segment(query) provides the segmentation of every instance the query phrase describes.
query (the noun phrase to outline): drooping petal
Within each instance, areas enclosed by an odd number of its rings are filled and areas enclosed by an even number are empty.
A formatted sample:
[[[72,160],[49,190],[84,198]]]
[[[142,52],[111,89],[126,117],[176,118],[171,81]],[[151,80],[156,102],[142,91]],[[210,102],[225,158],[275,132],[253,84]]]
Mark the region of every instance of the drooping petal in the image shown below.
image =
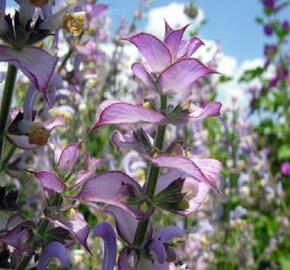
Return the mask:
[[[198,181],[205,182],[212,186],[216,190],[218,190],[218,186],[217,186],[219,175],[221,169],[221,165],[219,161],[212,159],[190,159],[182,157],[177,156],[173,156],[159,155],[161,156],[154,157],[150,159],[156,166],[169,168],[176,169],[186,174],[187,176],[192,177]]]
[[[111,225],[107,223],[102,223],[93,228],[93,235],[94,237],[98,236],[102,238],[104,242],[104,256],[102,266],[102,270],[113,270],[116,262],[116,250],[117,252],[116,237],[114,231]]]
[[[146,70],[142,64],[138,63],[134,63],[131,68],[133,72],[134,76],[135,76],[144,83],[147,88],[151,90],[155,90],[156,88],[150,75]]]
[[[172,123],[174,123],[178,125],[192,123],[197,121],[201,121],[209,117],[219,116],[220,115],[220,111],[222,104],[219,102],[211,102],[202,107],[195,106],[195,108],[187,115],[181,114],[183,115],[178,115],[169,121]]]
[[[116,224],[116,226],[118,233],[123,240],[130,244],[133,244],[135,233],[138,225],[138,221],[132,217],[133,216],[127,213],[127,212],[120,208],[112,205],[110,205],[105,208],[105,212],[109,213],[110,214],[114,217]]]
[[[80,213],[75,213],[75,215],[71,218],[65,218],[67,219],[62,218],[55,220],[54,221],[55,224],[65,228],[66,229],[71,232],[74,237],[75,235],[75,237],[86,250],[91,253],[91,252],[88,246],[87,241],[90,230],[90,229],[82,214]]]
[[[164,243],[164,242],[168,242],[172,240],[174,238],[181,238],[183,237],[185,233],[184,230],[178,227],[170,226],[171,227],[166,227],[161,229],[155,234],[154,238],[159,240],[160,241]]]
[[[213,159],[207,159],[191,158],[191,159],[203,172],[208,180],[208,184],[217,190],[218,185],[218,181],[219,177],[222,167],[221,162],[217,160]]]
[[[112,103],[111,100],[109,103],[105,102],[101,105],[97,113],[96,118],[96,122],[92,129],[105,125],[116,124],[129,124],[146,123],[157,124],[162,123],[166,119],[165,115],[159,112],[153,110],[147,109],[141,106],[133,105],[128,103],[122,102],[116,102]]]
[[[186,194],[186,196],[185,196],[188,201],[189,205],[189,207],[183,211],[178,211],[178,214],[185,216],[197,211],[202,205],[206,198],[210,190],[210,186],[206,183],[202,182],[198,182],[191,178],[186,178],[183,189]]]
[[[161,92],[167,95],[183,94],[191,90],[192,84],[197,80],[209,74],[217,73],[206,66],[196,59],[185,58],[173,64],[163,71],[160,76],[157,82],[158,88]]]
[[[175,61],[177,58],[178,51],[181,43],[184,32],[188,26],[188,25],[178,30],[172,32],[166,36],[165,41],[166,46],[169,48],[172,57],[172,61]]]
[[[150,69],[151,72],[161,72],[170,65],[171,61],[171,57],[169,49],[156,37],[150,34],[144,33],[140,33],[136,35],[129,38],[128,40],[132,43],[137,47],[144,58],[146,62],[145,61],[146,66]]]
[[[40,92],[44,95],[54,71],[58,58],[49,54],[45,50],[35,47],[26,47],[21,50],[16,50],[8,47],[4,45],[0,45],[0,62],[7,62],[14,65],[22,71],[31,81]]]
[[[144,218],[147,214],[127,203],[126,198],[127,196],[125,188],[129,187],[141,194],[141,188],[136,181],[124,173],[116,171],[110,171],[91,178],[85,182],[82,188],[78,194],[73,198],[75,199],[92,202],[101,202],[117,206],[123,209],[133,215],[136,219],[140,219]],[[125,195],[121,194],[124,190]]]
[[[150,243],[149,247],[156,255],[158,262],[158,263],[163,264],[165,262],[166,258],[166,252],[165,248],[163,244],[160,240],[156,239],[152,239],[154,240]]]
[[[204,45],[203,41],[196,37],[193,37],[189,40],[185,40],[180,43],[180,46],[178,50],[177,57],[178,59],[183,58],[191,57],[202,45]]]
[[[48,244],[42,252],[40,256],[37,268],[39,270],[47,270],[48,265],[52,259],[57,258],[62,263],[63,267],[68,268],[70,268],[69,254],[67,250],[61,243],[54,241]]]
[[[44,188],[53,190],[54,191],[60,193],[64,192],[66,188],[66,186],[59,177],[52,173],[47,171],[40,171],[34,173],[35,177],[40,181]]]
[[[61,170],[66,171],[67,174],[69,174],[77,161],[79,157],[79,148],[82,142],[76,142],[65,147],[62,152],[59,159],[58,164],[58,168]]]

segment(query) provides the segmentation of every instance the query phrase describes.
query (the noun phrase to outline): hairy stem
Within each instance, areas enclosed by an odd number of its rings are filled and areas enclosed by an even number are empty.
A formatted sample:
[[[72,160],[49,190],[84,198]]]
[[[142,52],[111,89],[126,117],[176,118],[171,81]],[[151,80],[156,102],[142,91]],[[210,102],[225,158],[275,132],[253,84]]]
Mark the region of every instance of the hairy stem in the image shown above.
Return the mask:
[[[2,102],[1,100],[0,117],[0,161],[2,152],[4,138],[6,126],[7,121],[10,109],[12,99],[13,95],[13,91],[15,83],[17,72],[17,68],[13,65],[8,64],[8,66],[5,84],[3,91]]]
[[[157,183],[159,172],[159,168],[151,164],[150,168],[149,175],[146,187],[145,193],[151,200],[154,196],[154,194]],[[137,245],[141,245],[144,241],[147,229],[149,223],[149,219],[147,219],[139,222],[135,235],[134,240],[134,244]],[[165,135],[166,125],[162,125],[164,126],[159,126],[158,129],[155,143],[155,147],[160,151],[162,151]],[[167,105],[167,97],[162,95],[160,96],[161,100],[161,104],[160,106],[161,112],[165,112]]]

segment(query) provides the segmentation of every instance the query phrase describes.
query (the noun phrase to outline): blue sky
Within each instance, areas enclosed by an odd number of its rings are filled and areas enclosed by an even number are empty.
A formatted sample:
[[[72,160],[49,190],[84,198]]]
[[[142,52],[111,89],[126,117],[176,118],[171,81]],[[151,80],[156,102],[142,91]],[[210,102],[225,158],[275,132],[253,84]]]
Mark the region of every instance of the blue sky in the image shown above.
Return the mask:
[[[261,28],[255,22],[255,17],[259,14],[261,14],[262,8],[258,0],[196,0],[197,5],[203,9],[208,23],[202,28],[201,33],[202,37],[213,40],[217,40],[221,42],[222,47],[227,54],[235,56],[240,61],[248,59],[258,58],[262,57],[264,39]],[[101,1],[110,5],[109,14],[113,16],[116,19],[123,16],[130,18],[132,13],[138,2],[134,0],[123,1],[107,0]],[[155,0],[152,8],[167,5],[171,2],[184,3],[187,1],[181,0]]]
[[[262,8],[258,0],[196,0],[198,6],[203,9],[208,22],[201,30],[201,35],[203,38],[220,41],[223,49],[227,54],[236,57],[240,61],[248,59],[258,58],[262,57],[263,45],[265,41],[263,36],[261,27],[255,23],[255,17],[261,13]],[[137,5],[137,0],[128,0],[124,1],[114,0],[100,0],[99,2],[111,5],[108,12],[112,17],[116,26],[120,17],[123,16],[130,19],[133,11]],[[171,2],[183,3],[187,2],[183,0],[155,0],[155,1],[152,7],[159,7],[167,5]],[[8,5],[15,2],[11,0],[8,0]]]

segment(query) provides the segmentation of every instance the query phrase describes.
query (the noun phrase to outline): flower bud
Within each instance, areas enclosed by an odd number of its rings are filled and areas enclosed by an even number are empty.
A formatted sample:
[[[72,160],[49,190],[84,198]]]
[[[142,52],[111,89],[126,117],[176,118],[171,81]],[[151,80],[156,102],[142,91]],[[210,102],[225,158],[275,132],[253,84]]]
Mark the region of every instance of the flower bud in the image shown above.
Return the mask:
[[[67,218],[71,220],[75,218],[76,214],[76,210],[73,208],[68,208],[70,209],[66,210],[65,214]]]
[[[139,209],[143,212],[145,213],[149,211],[150,207],[150,204],[146,201],[142,202],[139,206]]]
[[[146,101],[143,103],[143,107],[147,109],[153,109],[154,107],[152,103],[153,102],[151,102],[147,100],[148,101]]]
[[[75,13],[68,13],[64,15],[63,20],[63,27],[66,31],[70,33],[74,36],[78,36],[79,35],[83,32],[85,25],[85,12],[77,12]]]

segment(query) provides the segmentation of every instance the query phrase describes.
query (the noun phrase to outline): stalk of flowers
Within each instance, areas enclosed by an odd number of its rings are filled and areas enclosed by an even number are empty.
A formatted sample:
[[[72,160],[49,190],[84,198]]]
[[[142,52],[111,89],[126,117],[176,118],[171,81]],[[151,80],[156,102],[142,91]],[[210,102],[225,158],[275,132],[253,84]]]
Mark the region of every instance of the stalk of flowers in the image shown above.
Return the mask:
[[[24,149],[30,149],[39,147],[46,144],[49,135],[52,128],[61,124],[60,120],[52,117],[51,119],[40,119],[34,109],[39,93],[44,97],[44,109],[54,105],[56,88],[58,88],[57,79],[53,74],[57,63],[58,58],[50,54],[42,48],[44,45],[43,41],[55,31],[63,25],[63,21],[72,8],[72,4],[62,8],[57,13],[52,13],[53,4],[52,1],[32,1],[25,0],[17,2],[20,7],[19,11],[15,11],[14,15],[5,13],[6,1],[1,1],[0,20],[0,37],[3,42],[0,48],[1,52],[0,62],[8,62],[8,67],[2,100],[0,115],[1,120],[0,129],[0,155],[4,162],[1,165],[1,170],[4,169],[13,151],[8,150],[4,157],[3,148],[4,137],[6,136],[10,142],[17,147]],[[22,109],[15,111],[10,111],[11,101],[13,97],[13,91],[16,78],[17,69],[19,69],[27,76],[31,83],[27,91]]]
[[[116,249],[116,243],[114,233],[112,228],[109,224],[105,223],[100,224],[91,229],[85,220],[83,216],[78,210],[78,205],[64,194],[69,194],[85,181],[94,175],[96,169],[100,164],[100,160],[96,160],[87,155],[87,157],[82,169],[74,170],[79,159],[81,142],[78,142],[67,146],[62,150],[57,160],[57,164],[54,164],[55,172],[43,170],[39,171],[29,171],[38,180],[42,187],[45,203],[41,202],[42,206],[40,215],[36,215],[32,220],[26,219],[21,213],[21,208],[16,204],[17,194],[12,196],[12,192],[5,194],[6,189],[1,187],[0,191],[1,195],[0,208],[9,211],[17,211],[8,218],[5,228],[0,231],[0,241],[4,246],[8,253],[7,262],[11,261],[12,265],[17,269],[25,269],[31,263],[32,257],[37,264],[37,269],[47,269],[47,266],[54,257],[58,258],[65,268],[69,268],[70,264],[68,248],[72,246],[76,242],[80,243],[87,252],[92,253],[88,244],[89,233],[92,231],[94,237],[99,236],[103,238],[106,246],[110,249]],[[106,249],[103,265],[103,269],[112,269],[111,262],[107,262],[108,251]]]
[[[265,113],[269,113],[275,117],[276,121],[269,120],[267,124],[266,117],[260,117],[260,122],[266,124],[270,130],[269,134],[266,138],[277,135],[277,130],[281,130],[278,140],[271,141],[267,138],[266,142],[267,146],[270,150],[272,157],[277,156],[278,160],[275,161],[271,158],[274,165],[272,172],[274,175],[278,171],[280,166],[285,162],[289,161],[290,155],[286,153],[289,149],[287,140],[283,139],[289,137],[289,130],[287,127],[290,120],[289,99],[289,73],[290,65],[288,55],[289,46],[288,39],[290,31],[288,19],[282,17],[283,11],[289,7],[288,1],[263,1],[264,12],[264,16],[258,17],[258,21],[263,27],[264,33],[271,41],[266,43],[264,48],[265,64],[256,75],[252,76],[255,72],[250,71],[246,74],[249,78],[253,77],[257,77],[263,82],[260,89],[251,89],[251,112],[254,114],[264,115]],[[268,70],[274,70],[269,77],[265,74]],[[263,135],[264,130],[259,128],[258,135]]]
[[[186,27],[174,31],[166,22],[166,31],[164,41],[143,32],[127,39],[138,48],[145,60],[145,64],[137,63],[133,64],[132,69],[135,76],[142,81],[149,89],[158,95],[159,99],[140,105],[136,105],[115,100],[108,100],[101,104],[97,112],[96,120],[93,129],[106,125],[122,125],[126,129],[133,126],[133,131],[122,132],[117,131],[112,134],[112,143],[119,148],[136,150],[151,164],[148,173],[148,179],[142,188],[132,177],[120,172],[108,172],[92,178],[85,182],[75,199],[91,202],[105,202],[111,206],[107,210],[115,217],[119,235],[128,244],[121,253],[118,263],[120,269],[130,269],[134,267],[141,269],[168,267],[171,263],[171,251],[166,251],[167,244],[160,239],[152,238],[150,218],[156,207],[181,215],[188,215],[198,209],[201,205],[211,188],[218,191],[218,180],[221,167],[219,161],[212,159],[201,159],[186,153],[182,147],[177,145],[174,149],[167,149],[165,141],[166,125],[183,125],[200,121],[206,118],[219,115],[221,104],[217,102],[210,102],[202,107],[198,107],[185,100],[180,99],[178,104],[168,104],[169,98],[183,96],[190,91],[192,86],[195,81],[209,74],[216,73],[196,59],[189,57],[203,44],[198,38],[194,37],[187,41],[182,38]],[[154,125],[158,131],[152,133],[154,144],[144,125]],[[129,259],[132,255],[135,259],[133,265],[129,266]],[[142,124],[143,128],[134,129]],[[130,240],[125,234],[130,233]],[[160,177],[159,171],[164,172]],[[129,217],[124,220],[125,215]],[[181,232],[176,234],[182,236]],[[127,233],[122,231],[127,229]]]

